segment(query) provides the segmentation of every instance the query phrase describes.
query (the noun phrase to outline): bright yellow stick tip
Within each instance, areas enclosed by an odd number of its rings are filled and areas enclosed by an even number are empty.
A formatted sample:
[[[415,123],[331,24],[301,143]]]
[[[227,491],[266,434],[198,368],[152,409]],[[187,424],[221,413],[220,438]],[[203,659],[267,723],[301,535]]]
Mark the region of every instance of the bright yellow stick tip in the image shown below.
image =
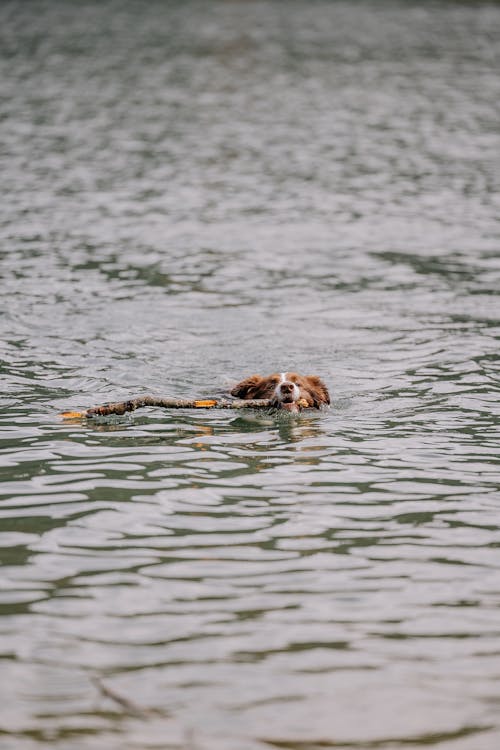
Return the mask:
[[[216,406],[217,402],[217,401],[212,399],[208,399],[206,400],[195,400],[194,404],[196,408],[211,407]]]
[[[64,419],[76,419],[85,417],[85,412],[71,411],[67,411],[59,414],[60,417]]]

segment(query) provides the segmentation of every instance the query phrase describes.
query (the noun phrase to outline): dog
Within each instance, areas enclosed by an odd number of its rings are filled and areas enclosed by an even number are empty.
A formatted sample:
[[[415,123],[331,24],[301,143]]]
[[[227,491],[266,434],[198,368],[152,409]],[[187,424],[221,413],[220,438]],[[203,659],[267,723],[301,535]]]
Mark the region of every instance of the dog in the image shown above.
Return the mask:
[[[323,406],[330,406],[330,397],[327,387],[319,377],[314,375],[303,376],[293,372],[285,372],[283,373],[275,373],[265,377],[258,375],[253,375],[238,383],[231,391],[231,395],[243,399],[269,399],[273,407],[297,413],[303,408],[313,407],[318,409]]]

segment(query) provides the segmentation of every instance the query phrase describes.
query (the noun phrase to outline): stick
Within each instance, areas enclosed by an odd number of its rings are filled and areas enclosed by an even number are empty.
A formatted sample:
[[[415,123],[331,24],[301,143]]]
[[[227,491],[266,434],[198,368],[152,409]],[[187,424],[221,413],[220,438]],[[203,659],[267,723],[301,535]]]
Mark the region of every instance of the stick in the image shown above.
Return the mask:
[[[74,419],[91,418],[96,416],[119,415],[147,406],[166,408],[206,408],[229,409],[256,408],[268,408],[272,406],[270,399],[251,399],[247,400],[237,399],[213,399],[197,400],[165,398],[150,396],[143,396],[120,402],[109,403],[89,408],[84,411],[67,411],[60,414],[63,419]]]
[[[127,714],[140,718],[146,718],[147,716],[157,712],[153,709],[143,708],[131,700],[121,695],[107,686],[97,677],[92,677],[91,680],[102,695],[116,702],[124,709]]]

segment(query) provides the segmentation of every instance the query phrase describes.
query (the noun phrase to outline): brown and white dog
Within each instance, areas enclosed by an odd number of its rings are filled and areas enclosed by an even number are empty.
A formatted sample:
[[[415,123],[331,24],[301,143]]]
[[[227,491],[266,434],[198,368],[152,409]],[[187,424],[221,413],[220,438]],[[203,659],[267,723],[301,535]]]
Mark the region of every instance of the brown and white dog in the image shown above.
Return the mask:
[[[327,388],[320,378],[314,375],[304,376],[291,372],[275,373],[265,377],[253,375],[238,383],[231,391],[231,395],[244,399],[270,399],[272,406],[294,412],[299,412],[301,408],[313,407],[317,408],[330,404],[330,396]]]

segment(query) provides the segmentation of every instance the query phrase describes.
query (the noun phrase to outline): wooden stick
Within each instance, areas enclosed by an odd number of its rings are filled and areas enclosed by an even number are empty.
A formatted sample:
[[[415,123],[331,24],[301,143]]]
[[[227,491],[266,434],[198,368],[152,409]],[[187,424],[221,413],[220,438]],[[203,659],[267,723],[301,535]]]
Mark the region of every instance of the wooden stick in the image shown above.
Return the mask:
[[[93,677],[91,680],[102,695],[116,702],[124,709],[126,713],[139,718],[143,718],[147,715],[148,710],[144,709],[125,697],[120,695],[113,690],[112,690],[107,686],[97,677]]]
[[[212,399],[198,400],[167,398],[148,396],[142,396],[125,401],[110,403],[92,407],[84,411],[67,411],[60,414],[63,419],[74,419],[91,418],[96,416],[119,415],[147,406],[166,408],[204,408],[231,409],[254,408],[268,408],[272,406],[270,399],[252,399],[248,400],[236,399]]]

